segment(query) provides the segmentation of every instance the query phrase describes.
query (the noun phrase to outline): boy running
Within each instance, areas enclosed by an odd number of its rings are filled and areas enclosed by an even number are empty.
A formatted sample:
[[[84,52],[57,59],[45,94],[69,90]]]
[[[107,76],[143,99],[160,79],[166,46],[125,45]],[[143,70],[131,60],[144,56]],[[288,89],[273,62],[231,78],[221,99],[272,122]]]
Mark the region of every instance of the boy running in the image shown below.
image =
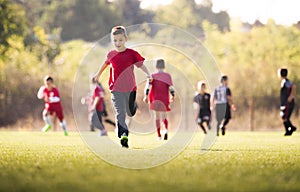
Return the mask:
[[[158,138],[158,140],[161,140],[161,118],[165,128],[164,135],[164,140],[168,140],[168,125],[167,114],[166,112],[170,111],[170,101],[173,102],[174,100],[174,89],[171,76],[169,73],[164,72],[165,67],[165,63],[163,59],[159,59],[158,61],[157,59],[156,66],[157,72],[151,75],[151,80],[147,82],[145,93],[144,102],[148,103],[148,97],[149,95],[150,109],[155,111],[156,127]],[[170,96],[171,93],[171,98]]]
[[[194,105],[195,107],[198,111],[196,118],[196,120],[197,124],[201,127],[204,133],[206,134],[207,132],[203,124],[205,122],[209,130],[211,129],[210,124],[211,115],[210,102],[211,95],[210,94],[206,92],[206,85],[203,81],[199,81],[198,84],[197,89],[198,87],[198,93],[194,98]]]
[[[55,85],[53,83],[53,78],[47,75],[44,79],[44,86],[41,86],[36,96],[40,99],[44,99],[45,103],[45,107],[43,111],[43,120],[45,121],[45,125],[42,129],[43,132],[47,132],[52,127],[51,118],[50,116],[54,114],[56,115],[60,122],[60,126],[62,127],[64,131],[64,135],[67,136],[68,134],[66,126],[66,123],[64,119],[63,109],[61,103],[59,92]]]
[[[132,49],[126,47],[125,44],[128,39],[127,33],[125,27],[121,26],[117,26],[112,28],[111,35],[111,39],[115,48],[115,49],[110,51],[107,55],[106,61],[100,67],[97,73],[95,74],[94,79],[98,80],[105,69],[110,66],[109,88],[112,94],[112,99],[116,117],[116,124],[118,131],[118,137],[121,138],[120,140],[122,147],[128,148],[128,133],[129,135],[128,127],[125,122],[126,114],[131,117],[135,115],[137,109],[136,98],[136,90],[137,90],[134,72],[134,66],[135,66],[141,69],[147,74],[147,78],[149,78],[150,74],[147,68],[143,63],[145,59],[136,51]]]
[[[282,80],[281,83],[280,98],[281,104],[280,108],[281,112],[280,113],[285,129],[286,132],[285,132],[284,136],[288,136],[292,135],[294,131],[296,131],[297,128],[291,123],[290,118],[292,114],[295,104],[296,90],[296,86],[290,82],[291,81],[287,78],[288,72],[289,71],[285,68],[280,68],[278,71],[279,74]]]
[[[103,112],[105,111],[104,106],[104,91],[102,87],[98,84],[98,82],[93,79],[92,82],[95,87],[94,86],[93,92],[91,105],[90,109],[92,114],[91,117],[91,127],[92,129],[95,127],[99,129],[100,129],[100,135],[103,136],[107,136],[107,132],[103,124],[102,119]]]
[[[225,135],[226,126],[231,118],[231,109],[234,110],[235,110],[235,106],[234,106],[231,94],[231,91],[228,86],[228,77],[225,75],[221,77],[221,85],[215,89],[214,94],[213,100],[216,107],[217,130],[217,136],[219,136],[219,130],[221,127],[222,135]]]

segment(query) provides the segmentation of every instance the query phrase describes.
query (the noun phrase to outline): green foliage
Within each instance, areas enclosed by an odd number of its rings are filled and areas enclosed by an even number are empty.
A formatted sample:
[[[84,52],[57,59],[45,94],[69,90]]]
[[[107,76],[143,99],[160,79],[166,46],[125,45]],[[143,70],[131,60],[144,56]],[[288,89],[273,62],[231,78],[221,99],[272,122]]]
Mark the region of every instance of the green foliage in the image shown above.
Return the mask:
[[[24,17],[25,13],[23,9],[19,6],[16,4],[10,4],[8,0],[0,0],[0,54],[2,58],[4,56],[3,55],[8,48],[9,44],[9,39],[14,38],[11,36],[18,36],[23,37],[25,30],[25,19]]]
[[[232,132],[224,137],[218,138],[210,150],[201,155],[199,144],[203,138],[202,132],[197,133],[186,149],[168,163],[154,168],[142,170],[129,170],[116,167],[105,162],[91,151],[85,144],[78,133],[72,132],[67,139],[62,132],[53,133],[25,132],[1,132],[0,138],[1,142],[0,149],[1,153],[0,160],[0,191],[98,191],[123,191],[125,187],[131,191],[229,191],[300,191],[299,181],[300,177],[300,160],[298,156],[300,149],[300,141],[297,133],[290,138],[283,137],[280,132]],[[140,142],[141,147],[146,140],[138,139],[131,142]],[[110,132],[111,137],[116,138],[115,134]],[[147,138],[152,142],[154,138]],[[139,134],[138,138],[143,137]]]

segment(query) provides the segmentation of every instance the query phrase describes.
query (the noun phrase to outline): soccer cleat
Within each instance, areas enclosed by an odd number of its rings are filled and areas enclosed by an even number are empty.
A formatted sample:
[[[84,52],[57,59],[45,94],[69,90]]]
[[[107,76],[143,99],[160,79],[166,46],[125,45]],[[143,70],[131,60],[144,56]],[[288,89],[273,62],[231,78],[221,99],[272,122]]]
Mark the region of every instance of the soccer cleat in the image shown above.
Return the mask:
[[[64,131],[64,135],[67,136],[68,136],[68,132],[66,131]]]
[[[46,132],[51,129],[51,125],[47,124],[42,128],[43,133],[44,132]]]
[[[164,135],[164,140],[168,140],[168,134],[167,131]]]
[[[162,139],[159,135],[157,138],[158,141],[162,140]]]
[[[129,148],[128,143],[128,136],[122,136],[120,142],[122,146],[122,147]]]
[[[222,132],[222,135],[225,135],[225,127],[223,127],[221,128]]]
[[[100,131],[100,136],[107,136],[107,131],[105,129],[103,130]]]

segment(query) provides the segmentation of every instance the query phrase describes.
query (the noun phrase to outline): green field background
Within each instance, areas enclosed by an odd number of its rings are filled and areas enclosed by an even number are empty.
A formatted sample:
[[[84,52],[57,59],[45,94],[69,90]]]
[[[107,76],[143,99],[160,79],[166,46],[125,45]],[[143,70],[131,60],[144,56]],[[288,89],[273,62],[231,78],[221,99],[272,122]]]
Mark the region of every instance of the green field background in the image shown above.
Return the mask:
[[[218,137],[210,150],[200,152],[200,146],[203,136],[203,132],[197,132],[188,146],[177,156],[167,163],[152,168],[136,170],[122,168],[114,166],[104,161],[88,148],[77,132],[71,132],[69,137],[64,137],[61,132],[51,132],[47,133],[35,132],[20,132],[0,131],[0,191],[300,191],[300,134],[296,132],[292,137],[283,137],[282,132],[228,132],[226,136]]]

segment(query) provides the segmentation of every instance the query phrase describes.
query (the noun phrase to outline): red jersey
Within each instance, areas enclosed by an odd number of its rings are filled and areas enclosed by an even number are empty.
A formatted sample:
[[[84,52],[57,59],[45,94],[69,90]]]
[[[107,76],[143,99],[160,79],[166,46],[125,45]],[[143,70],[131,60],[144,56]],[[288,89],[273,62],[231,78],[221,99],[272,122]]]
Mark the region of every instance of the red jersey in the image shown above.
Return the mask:
[[[156,110],[159,111],[170,111],[170,102],[169,87],[173,85],[171,76],[167,73],[162,71],[152,74],[152,79],[151,85],[152,85],[149,93],[150,109]]]
[[[96,106],[96,110],[101,112],[104,111],[104,90],[98,85],[97,85],[94,90],[93,92],[92,101],[91,103],[93,104],[96,97],[99,97],[99,100]]]
[[[49,89],[45,87],[41,87],[42,93],[42,97],[39,98],[45,98],[45,110],[49,112],[51,114],[55,113],[58,118],[62,121],[64,117],[61,103],[60,98],[59,92],[57,88],[55,87],[53,87],[50,91]]]
[[[136,89],[136,83],[134,73],[134,65],[138,67],[142,66],[145,59],[137,52],[135,50],[127,48],[126,50],[122,52],[118,52],[115,50],[110,51],[107,56],[105,63],[110,65],[109,90],[113,91],[122,92],[128,92],[135,91]]]

